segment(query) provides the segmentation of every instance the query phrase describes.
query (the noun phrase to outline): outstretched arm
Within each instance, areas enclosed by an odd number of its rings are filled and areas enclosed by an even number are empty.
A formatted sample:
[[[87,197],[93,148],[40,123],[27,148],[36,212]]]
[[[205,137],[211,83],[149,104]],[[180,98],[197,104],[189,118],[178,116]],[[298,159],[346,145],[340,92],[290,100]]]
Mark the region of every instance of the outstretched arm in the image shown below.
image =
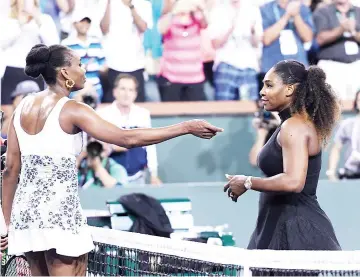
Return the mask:
[[[262,192],[291,192],[300,193],[303,189],[305,183],[308,166],[308,159],[309,155],[308,146],[308,137],[305,128],[307,128],[298,118],[291,118],[281,126],[279,141],[282,147],[283,163],[283,172],[274,176],[266,178],[252,177],[251,179],[252,185],[251,189]],[[224,186],[224,191],[228,191],[229,196],[232,191],[235,196],[232,200],[236,201],[238,197],[246,191],[244,184],[247,176],[242,175],[228,176],[229,182]]]
[[[204,139],[209,139],[216,135],[217,133],[222,131],[222,129],[214,126],[202,120],[194,120],[160,128],[142,128],[127,130],[117,127],[101,118],[96,112],[86,105],[84,104],[73,101],[69,101],[66,105],[66,118],[71,121],[71,123],[87,133],[92,137],[98,140],[123,147],[130,148],[150,145],[159,143],[182,135],[191,134]]]

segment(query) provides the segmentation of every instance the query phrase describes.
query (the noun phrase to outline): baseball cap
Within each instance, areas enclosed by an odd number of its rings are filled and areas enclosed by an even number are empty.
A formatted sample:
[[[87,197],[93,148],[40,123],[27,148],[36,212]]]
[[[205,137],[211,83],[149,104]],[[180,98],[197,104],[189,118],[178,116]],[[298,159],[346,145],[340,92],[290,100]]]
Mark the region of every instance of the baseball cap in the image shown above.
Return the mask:
[[[26,80],[19,83],[17,85],[14,91],[12,92],[11,97],[13,99],[18,96],[22,95],[26,95],[30,93],[39,92],[40,90],[39,86],[38,85],[35,81],[30,80]]]
[[[73,23],[83,21],[81,20],[87,19],[91,24],[91,19],[88,12],[85,10],[78,10],[78,11],[73,13],[72,18]]]

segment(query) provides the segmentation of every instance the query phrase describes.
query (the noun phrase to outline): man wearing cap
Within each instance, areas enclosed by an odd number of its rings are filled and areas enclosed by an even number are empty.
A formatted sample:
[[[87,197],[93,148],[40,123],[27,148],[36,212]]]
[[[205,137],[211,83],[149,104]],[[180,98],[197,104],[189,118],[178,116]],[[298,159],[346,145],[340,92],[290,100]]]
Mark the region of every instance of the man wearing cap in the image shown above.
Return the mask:
[[[12,92],[11,97],[13,109],[15,110],[18,105],[24,97],[31,93],[35,93],[40,91],[40,89],[38,85],[35,81],[27,80],[25,81],[23,81],[17,84],[16,89]]]
[[[103,94],[102,87],[100,81],[100,71],[105,70],[105,59],[100,38],[89,36],[88,33],[91,23],[91,19],[86,10],[79,10],[74,13],[72,19],[75,30],[68,38],[62,41],[62,44],[67,46],[76,52],[81,57],[81,62],[87,71],[86,76],[87,82],[84,89],[74,94],[76,98],[86,95],[90,95],[94,97],[99,101],[101,101]]]
[[[15,89],[10,95],[12,103],[12,108],[8,109],[5,110],[3,115],[1,127],[1,135],[5,137],[7,136],[7,132],[12,112],[13,112],[24,97],[29,94],[38,92],[41,90],[38,84],[34,81],[30,80],[26,80],[21,82],[17,84]]]

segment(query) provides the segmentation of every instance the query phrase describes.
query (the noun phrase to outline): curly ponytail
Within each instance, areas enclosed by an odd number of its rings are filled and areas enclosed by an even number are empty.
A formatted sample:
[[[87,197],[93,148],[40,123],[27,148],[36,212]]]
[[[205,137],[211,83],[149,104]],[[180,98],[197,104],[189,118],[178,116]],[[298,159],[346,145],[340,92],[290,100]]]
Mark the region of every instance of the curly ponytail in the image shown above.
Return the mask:
[[[275,65],[274,70],[281,78],[284,84],[297,84],[291,104],[291,112],[294,113],[305,114],[314,124],[320,139],[324,145],[327,143],[333,129],[340,114],[340,107],[338,99],[330,85],[326,81],[326,76],[324,71],[320,68],[316,66],[310,66],[307,71],[303,64],[299,62],[291,60],[285,60],[287,61],[282,61]]]

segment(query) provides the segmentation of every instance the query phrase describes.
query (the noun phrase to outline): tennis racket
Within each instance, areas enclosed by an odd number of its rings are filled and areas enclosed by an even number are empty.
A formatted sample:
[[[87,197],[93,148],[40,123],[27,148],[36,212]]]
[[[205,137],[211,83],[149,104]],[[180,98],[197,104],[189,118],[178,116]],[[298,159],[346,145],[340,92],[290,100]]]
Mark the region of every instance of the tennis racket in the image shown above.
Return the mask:
[[[21,256],[10,256],[6,263],[1,269],[2,276],[31,276],[30,266],[29,265],[25,257],[26,256],[21,255]]]
[[[6,255],[7,251],[4,251],[1,256],[1,276],[31,276],[30,266],[27,262],[26,257],[22,255],[18,256],[12,256]],[[2,207],[0,205],[0,235],[3,236],[7,234],[7,231],[4,218],[2,211]],[[2,256],[5,255],[4,257]]]

